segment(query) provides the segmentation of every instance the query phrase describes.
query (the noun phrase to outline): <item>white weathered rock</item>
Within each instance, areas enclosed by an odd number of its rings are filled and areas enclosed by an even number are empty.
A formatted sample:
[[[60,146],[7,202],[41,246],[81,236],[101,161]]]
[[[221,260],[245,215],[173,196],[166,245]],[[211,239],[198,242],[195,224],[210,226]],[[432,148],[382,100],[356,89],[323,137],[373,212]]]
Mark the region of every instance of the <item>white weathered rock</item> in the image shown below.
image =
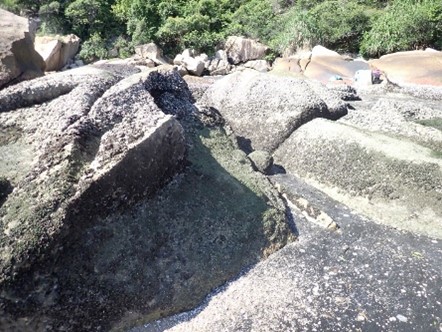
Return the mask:
[[[208,55],[204,53],[201,54],[195,57],[197,59],[203,62],[207,62],[209,59]]]
[[[42,56],[45,62],[46,66],[46,71],[57,71],[70,64],[70,63],[79,50],[80,41],[79,37],[72,34],[65,36],[37,36],[35,40],[35,48],[38,53]]]
[[[368,69],[369,70],[360,70],[356,71],[354,78],[355,82],[358,86],[364,86],[371,85],[373,84],[372,75],[372,71]]]
[[[204,62],[198,59],[190,57],[187,57],[183,56],[183,58],[182,62],[185,67],[189,73],[193,75],[200,76],[202,75],[205,68],[205,66]]]
[[[186,49],[182,52],[182,56],[186,58],[187,57],[191,57],[191,58],[195,57],[196,53],[195,50],[191,49]]]
[[[184,58],[182,54],[177,54],[174,59],[173,62],[174,65],[183,65],[183,60]]]
[[[269,71],[270,66],[267,60],[253,60],[247,62],[243,65],[246,69],[247,68],[253,69],[260,72],[265,72]]]
[[[174,67],[182,77],[188,74],[188,71],[185,66],[181,65],[175,65]]]
[[[340,57],[342,56],[338,53],[334,51],[328,49],[320,45],[314,46],[311,52],[311,58],[318,57],[323,57],[327,56],[336,57]]]
[[[269,49],[268,47],[254,40],[241,37],[233,36],[229,36],[225,44],[225,50],[229,59],[233,64],[237,64],[246,62],[252,60],[263,59]]]
[[[230,73],[234,67],[235,66],[230,65],[228,61],[226,60],[221,60],[213,59],[210,66],[209,67],[210,75],[214,76],[219,75],[226,75]]]
[[[41,56],[34,50],[34,25],[30,23],[28,19],[14,15],[14,14],[0,8],[0,88],[5,85],[12,84],[28,79],[34,78],[42,75],[45,68],[45,64]]]
[[[163,51],[154,43],[148,43],[150,44],[146,44],[135,47],[135,51],[138,56],[144,59],[149,59],[153,61],[154,61],[154,63],[158,65],[162,65],[169,64],[167,60],[163,55]]]

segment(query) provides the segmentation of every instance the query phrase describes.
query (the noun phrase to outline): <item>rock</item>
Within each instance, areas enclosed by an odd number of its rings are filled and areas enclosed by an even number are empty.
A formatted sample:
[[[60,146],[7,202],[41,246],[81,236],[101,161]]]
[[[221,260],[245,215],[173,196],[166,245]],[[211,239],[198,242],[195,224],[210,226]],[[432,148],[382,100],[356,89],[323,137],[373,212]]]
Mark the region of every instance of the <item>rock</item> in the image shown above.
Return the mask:
[[[137,56],[143,59],[149,59],[153,61],[157,65],[162,65],[169,64],[169,62],[163,55],[163,51],[154,43],[148,43],[150,44],[146,44],[135,47],[135,51]]]
[[[174,65],[183,65],[183,60],[184,58],[182,54],[177,54],[174,59],[173,62]]]
[[[35,40],[35,48],[37,52],[41,55],[45,62],[46,66],[45,71],[57,71],[61,69],[69,63],[74,57],[77,53],[79,49],[80,41],[79,37],[72,34],[71,35],[50,37],[51,36],[37,36]]]
[[[45,64],[41,56],[34,50],[34,26],[25,18],[17,16],[0,8],[0,32],[0,88],[25,80],[34,78],[42,75],[45,68]]]
[[[209,61],[209,58],[207,54],[203,53],[195,57],[198,61],[199,60],[203,62],[205,62]]]
[[[189,90],[190,90],[195,101],[199,101],[204,94],[208,88],[216,82],[215,78],[209,76],[205,76],[201,77],[187,75],[184,78],[188,86]]]
[[[265,60],[253,60],[247,62],[243,65],[246,69],[247,68],[253,69],[260,72],[265,72],[269,71],[270,66],[268,62]]]
[[[442,119],[442,108],[437,104],[433,104],[427,100],[419,100],[401,97],[402,99],[383,96],[368,109],[360,109],[357,103],[354,104],[355,109],[351,110],[347,116],[338,121],[371,132],[380,132],[389,135],[393,135],[404,140],[411,141],[428,148],[434,151],[434,156],[442,152],[442,132],[438,126],[438,119]]]
[[[221,50],[217,50],[215,53],[215,54],[214,58],[218,60],[225,60],[223,61],[228,62],[228,56],[226,52],[227,51]]]
[[[183,56],[182,62],[185,67],[189,73],[193,75],[200,76],[202,75],[205,68],[204,62],[195,58],[187,57]]]
[[[399,52],[383,56],[379,59],[369,61],[371,66],[380,70],[385,73],[389,81],[399,85],[415,84],[420,85],[442,86],[442,52],[435,51],[428,50],[430,51],[417,51]]]
[[[188,72],[185,66],[181,65],[176,66],[173,68],[177,68],[176,69],[180,75],[180,76],[184,77],[182,76],[188,75]]]
[[[232,70],[233,65],[230,65],[228,61],[224,60],[213,59],[210,64],[208,70],[210,71],[210,75],[213,76],[221,75],[225,75],[229,74]]]
[[[273,66],[272,70],[276,72],[288,72],[292,73],[299,74],[302,72],[299,62],[300,60],[297,58],[277,58],[273,64]]]
[[[270,170],[273,165],[273,158],[268,152],[264,151],[254,151],[248,155],[248,157],[252,162],[253,166],[257,169],[256,170],[264,174],[267,174]]]
[[[194,58],[196,54],[195,50],[191,49],[186,49],[182,52],[182,56],[185,58]]]
[[[301,176],[306,181],[352,209],[378,222],[431,237],[442,238],[442,228],[440,224],[442,217],[442,160],[430,149],[404,139],[358,128],[353,125],[333,122],[323,119],[315,119],[295,131],[274,153],[275,162],[283,166],[287,172]]]
[[[145,59],[137,57],[132,57],[126,62],[129,64],[135,66],[144,66],[150,68],[152,68],[156,66],[155,62],[153,60],[149,59]]]
[[[340,57],[342,56],[338,53],[334,51],[328,49],[320,45],[316,45],[318,46],[313,47],[310,58],[312,59],[318,57],[329,57],[327,56],[336,57]]]
[[[55,71],[60,69],[67,64],[63,64],[60,68],[59,66],[59,58],[60,52],[62,45],[61,41],[57,39],[53,39],[42,42],[42,37],[37,37],[35,41],[35,47],[36,51],[40,54],[45,62],[45,71]]]
[[[259,73],[251,70],[245,70],[228,76],[218,81],[210,87],[202,98],[201,103],[213,107],[219,111],[232,128],[238,139],[242,148],[247,152],[254,150],[262,150],[272,153],[292,132],[305,123],[316,117],[338,118],[347,113],[346,107],[335,107],[336,112],[332,112],[328,109],[327,104],[304,80]],[[341,101],[330,95],[329,100],[337,104]],[[329,91],[325,88],[320,92],[325,95]]]
[[[224,47],[226,52],[229,59],[233,64],[237,64],[246,62],[252,60],[263,59],[267,53],[269,49],[268,47],[254,40],[241,37],[234,36],[230,36],[227,40]]]
[[[294,239],[286,223],[285,206],[265,177],[253,171],[250,162],[219,126],[224,121],[216,110],[198,111],[192,103],[191,93],[177,72],[161,66],[142,72],[121,60],[103,62],[17,84],[0,91],[0,201],[0,326],[6,330],[62,330],[69,331],[128,330],[133,324],[189,309],[199,303],[210,290],[226,282],[244,268],[269,255]]]
[[[325,83],[329,82],[332,77],[339,77],[340,79],[337,84],[353,84],[353,79],[357,71],[362,70],[370,70],[368,63],[362,61],[350,59],[347,57],[342,56],[321,46],[315,46],[312,51],[311,59],[307,62],[301,65],[301,68],[304,68],[304,75],[309,78]]]
[[[358,86],[364,86],[373,85],[372,72],[370,69],[366,69],[364,70],[360,70],[356,71],[354,78],[355,82]]]

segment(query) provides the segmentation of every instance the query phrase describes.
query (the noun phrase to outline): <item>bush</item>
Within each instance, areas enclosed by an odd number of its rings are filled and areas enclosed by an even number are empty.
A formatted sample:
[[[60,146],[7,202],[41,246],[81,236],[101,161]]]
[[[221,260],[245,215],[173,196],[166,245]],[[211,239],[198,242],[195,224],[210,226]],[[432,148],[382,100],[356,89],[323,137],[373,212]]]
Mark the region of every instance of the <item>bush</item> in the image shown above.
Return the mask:
[[[108,54],[105,41],[97,31],[96,33],[92,34],[90,38],[83,43],[79,54],[81,59],[87,63],[106,58]]]
[[[320,44],[324,46],[338,51],[357,52],[359,48],[359,43],[362,38],[364,32],[369,26],[369,18],[367,14],[367,7],[353,0],[333,0],[320,3],[309,10],[299,6],[292,7],[288,12],[280,16],[280,26],[281,32],[274,37],[271,42],[271,46],[280,52],[285,55],[290,55],[300,49],[310,48],[316,44]]]
[[[364,56],[379,56],[383,54],[399,51],[429,47],[442,47],[442,2],[439,0],[394,0],[379,17],[375,18],[372,23],[372,29],[365,34],[361,44],[361,51]]]
[[[288,12],[284,14],[279,18],[280,26],[280,31],[270,42],[270,46],[285,56],[288,56],[295,53],[299,49],[310,48],[318,42],[318,38],[313,21],[307,10],[304,10],[299,7],[292,7]]]
[[[280,6],[278,3],[275,9],[270,0],[250,0],[241,5],[231,16],[230,20],[231,20],[226,32],[227,35],[240,35],[251,38],[260,39],[264,42],[269,42],[277,31],[275,10],[280,10]]]
[[[330,1],[326,1],[317,5],[309,11],[316,33],[316,38],[321,45],[340,52],[358,52],[361,40],[365,31],[369,29],[369,18],[367,14],[367,8],[354,0],[334,0]]]

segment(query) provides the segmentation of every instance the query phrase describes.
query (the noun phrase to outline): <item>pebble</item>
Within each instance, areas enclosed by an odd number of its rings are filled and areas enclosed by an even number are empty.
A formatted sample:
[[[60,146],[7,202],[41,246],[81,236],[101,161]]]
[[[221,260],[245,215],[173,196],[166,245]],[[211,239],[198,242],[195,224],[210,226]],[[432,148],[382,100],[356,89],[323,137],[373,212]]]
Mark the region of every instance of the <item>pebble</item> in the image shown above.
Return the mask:
[[[404,316],[400,314],[399,313],[396,317],[399,321],[403,322],[407,322],[408,321],[407,317]]]

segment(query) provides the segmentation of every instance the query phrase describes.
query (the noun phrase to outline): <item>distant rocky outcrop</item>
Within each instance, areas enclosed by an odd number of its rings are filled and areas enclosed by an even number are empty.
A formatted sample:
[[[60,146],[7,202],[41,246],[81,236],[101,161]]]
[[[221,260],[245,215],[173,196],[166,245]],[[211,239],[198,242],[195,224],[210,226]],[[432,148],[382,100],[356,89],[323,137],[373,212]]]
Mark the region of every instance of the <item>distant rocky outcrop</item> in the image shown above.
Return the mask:
[[[79,50],[80,42],[80,38],[72,34],[65,36],[37,36],[35,40],[35,49],[42,57],[45,62],[45,71],[58,71],[68,65],[74,63],[73,59]]]
[[[138,323],[192,308],[214,287],[218,286],[247,266],[279,249],[294,238],[286,222],[285,206],[263,174],[254,172],[250,161],[225,132],[221,116],[215,111],[195,108],[188,86],[176,71],[157,69],[143,71],[126,64],[104,62],[20,83],[0,91],[0,252],[0,330],[71,331],[125,329]]]
[[[0,89],[4,86],[16,83],[24,80],[42,76],[45,69],[45,64],[41,56],[34,50],[34,35],[36,28],[35,24],[31,23],[27,18],[20,17],[2,9],[0,9],[0,75]]]
[[[417,51],[399,52],[385,55],[378,59],[370,60],[370,65],[384,72],[389,80],[394,83],[399,85],[416,84],[423,85],[442,86],[442,52],[431,49],[428,49],[424,51]]]

